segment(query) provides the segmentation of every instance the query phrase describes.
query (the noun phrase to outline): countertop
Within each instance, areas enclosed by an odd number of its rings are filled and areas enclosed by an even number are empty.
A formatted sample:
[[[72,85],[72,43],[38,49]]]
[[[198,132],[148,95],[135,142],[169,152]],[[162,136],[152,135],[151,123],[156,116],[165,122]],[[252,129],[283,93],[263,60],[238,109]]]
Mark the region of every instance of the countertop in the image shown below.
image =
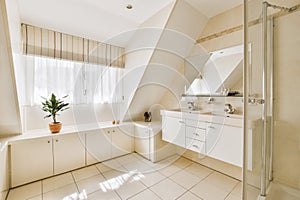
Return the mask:
[[[241,115],[234,114],[216,113],[212,113],[207,111],[205,112],[199,113],[175,111],[165,110],[161,110],[161,115],[169,116],[170,117],[174,117],[191,120],[200,121],[211,123],[221,124],[231,126],[239,127],[243,127],[243,116]],[[249,128],[252,128],[256,126],[256,123],[260,120],[256,118],[257,119],[249,119],[248,122]]]
[[[52,134],[49,130],[48,128],[31,130],[23,133],[24,134],[12,136],[0,138],[0,147],[4,146],[3,145],[8,143],[8,144],[16,142],[20,140],[24,140],[29,139],[47,137],[54,137],[56,136],[68,134],[81,132],[94,130],[98,129],[109,128],[118,127],[127,125],[131,125],[133,123],[128,122],[124,122],[119,124],[114,124],[113,125],[111,121],[107,122],[93,123],[88,124],[84,124],[69,126],[63,126],[61,131],[60,132],[56,134]]]

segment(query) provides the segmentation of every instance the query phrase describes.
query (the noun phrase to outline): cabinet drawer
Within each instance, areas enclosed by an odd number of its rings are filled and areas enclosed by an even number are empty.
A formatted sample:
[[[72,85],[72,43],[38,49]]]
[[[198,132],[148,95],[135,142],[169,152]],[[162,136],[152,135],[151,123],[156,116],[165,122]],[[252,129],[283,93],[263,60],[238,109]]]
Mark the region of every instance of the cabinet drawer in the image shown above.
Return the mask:
[[[202,141],[206,141],[206,130],[202,129],[199,129],[194,127],[190,127],[186,126],[186,137],[193,139],[199,140]]]
[[[186,120],[186,126],[189,126],[198,128],[202,129],[206,129],[206,122],[191,120]]]
[[[189,138],[186,138],[186,148],[188,149],[202,154],[206,154],[206,147],[205,142],[204,142],[197,140]]]

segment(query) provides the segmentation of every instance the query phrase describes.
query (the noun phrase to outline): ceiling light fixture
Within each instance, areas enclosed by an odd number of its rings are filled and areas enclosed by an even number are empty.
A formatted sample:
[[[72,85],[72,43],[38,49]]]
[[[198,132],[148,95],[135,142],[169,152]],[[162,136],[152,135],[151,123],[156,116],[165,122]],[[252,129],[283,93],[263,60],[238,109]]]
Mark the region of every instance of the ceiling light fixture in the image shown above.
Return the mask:
[[[131,10],[133,8],[132,4],[129,4],[125,7],[129,10]]]

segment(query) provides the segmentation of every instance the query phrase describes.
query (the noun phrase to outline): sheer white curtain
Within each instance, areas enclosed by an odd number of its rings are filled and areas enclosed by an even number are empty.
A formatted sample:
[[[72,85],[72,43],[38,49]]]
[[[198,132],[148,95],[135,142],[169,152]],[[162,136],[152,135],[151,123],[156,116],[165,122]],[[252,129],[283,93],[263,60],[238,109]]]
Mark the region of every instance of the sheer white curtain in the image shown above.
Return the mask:
[[[122,81],[121,81],[123,69],[90,64],[86,64],[78,62],[62,60],[43,57],[31,56],[22,56],[21,63],[17,69],[17,74],[18,82],[21,88],[21,105],[38,105],[42,100],[41,96],[48,97],[54,92],[59,97],[69,95],[68,100],[66,100],[72,104],[97,103],[112,103],[121,100],[122,92]]]

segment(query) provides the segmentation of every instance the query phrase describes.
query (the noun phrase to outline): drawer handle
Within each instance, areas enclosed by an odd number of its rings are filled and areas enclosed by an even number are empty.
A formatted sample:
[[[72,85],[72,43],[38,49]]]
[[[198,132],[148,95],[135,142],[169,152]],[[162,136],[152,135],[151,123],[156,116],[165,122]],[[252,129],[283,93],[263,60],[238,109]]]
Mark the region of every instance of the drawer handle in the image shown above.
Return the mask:
[[[207,127],[213,129],[216,127],[210,126]]]
[[[183,121],[179,121],[179,123],[183,124],[185,122]]]
[[[48,140],[47,143],[50,143],[50,140]]]
[[[199,136],[199,134],[197,133],[192,133],[196,136]]]
[[[191,146],[199,149],[199,146],[195,145],[193,145]]]
[[[111,131],[106,132],[109,134],[110,132]]]
[[[57,142],[60,140],[56,139],[56,143]]]
[[[116,130],[111,131],[114,133],[115,131]]]

